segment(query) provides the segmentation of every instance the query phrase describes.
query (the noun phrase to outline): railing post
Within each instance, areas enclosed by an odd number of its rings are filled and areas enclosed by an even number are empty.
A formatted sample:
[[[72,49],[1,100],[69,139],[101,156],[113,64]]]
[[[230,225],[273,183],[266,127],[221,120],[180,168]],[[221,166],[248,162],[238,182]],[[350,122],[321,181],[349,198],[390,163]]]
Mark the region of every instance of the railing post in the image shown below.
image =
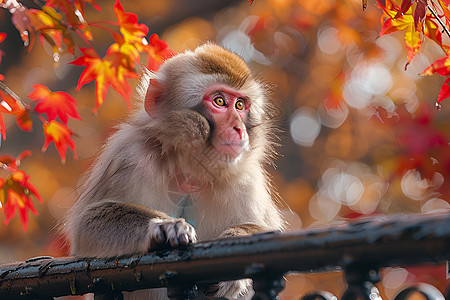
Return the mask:
[[[98,293],[94,294],[94,300],[123,300],[123,296],[122,292],[109,292],[107,293]]]
[[[167,289],[167,295],[170,300],[191,300],[196,299],[197,295],[197,286],[192,284],[187,284],[189,285],[184,285],[169,287]]]
[[[348,265],[345,270],[345,275],[348,286],[342,297],[342,300],[356,300],[359,298],[365,300],[382,300],[379,291],[374,284],[380,281],[378,270],[372,268],[368,268],[364,266],[354,265]]]
[[[314,291],[316,292],[312,292],[305,295],[301,300],[338,300],[338,298],[333,294],[327,291]]]
[[[274,300],[278,299],[278,294],[284,289],[285,285],[285,280],[283,275],[276,276],[258,277],[253,279],[253,286],[255,293],[252,300]]]

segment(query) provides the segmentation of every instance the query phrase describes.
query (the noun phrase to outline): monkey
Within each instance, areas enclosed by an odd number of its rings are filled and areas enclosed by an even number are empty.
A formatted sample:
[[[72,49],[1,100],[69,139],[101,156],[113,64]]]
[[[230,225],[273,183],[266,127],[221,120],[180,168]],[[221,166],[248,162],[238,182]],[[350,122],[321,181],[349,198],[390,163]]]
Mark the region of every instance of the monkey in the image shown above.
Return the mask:
[[[274,159],[274,104],[270,102],[266,86],[254,75],[246,62],[238,55],[216,44],[210,42],[178,54],[166,60],[156,72],[143,72],[138,107],[128,120],[118,125],[115,132],[108,138],[83,181],[78,199],[69,211],[65,226],[70,244],[71,255],[102,258],[146,253],[164,245],[177,247],[196,242],[284,229],[285,223],[277,205],[278,194],[273,190],[266,168]],[[252,295],[252,284],[250,279],[221,282],[213,292],[214,297],[224,297],[230,299],[249,299]],[[124,293],[126,297],[140,299],[167,299],[165,288]]]

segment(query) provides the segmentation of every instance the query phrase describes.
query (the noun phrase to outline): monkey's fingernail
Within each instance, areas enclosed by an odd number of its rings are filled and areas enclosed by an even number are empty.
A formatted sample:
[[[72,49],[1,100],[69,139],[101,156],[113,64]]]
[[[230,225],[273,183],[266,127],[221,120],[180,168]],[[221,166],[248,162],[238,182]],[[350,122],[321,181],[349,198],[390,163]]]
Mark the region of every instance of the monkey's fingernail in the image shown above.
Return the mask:
[[[179,244],[179,242],[177,238],[175,237],[173,238],[171,238],[170,241],[170,245],[173,247],[177,247]]]
[[[189,241],[187,234],[183,233],[185,234],[182,234],[179,238],[180,243],[184,245],[186,245],[190,242]]]
[[[155,233],[155,240],[157,243],[161,243],[164,242],[165,238],[164,240],[164,235],[162,231],[160,230],[159,229],[157,233]]]

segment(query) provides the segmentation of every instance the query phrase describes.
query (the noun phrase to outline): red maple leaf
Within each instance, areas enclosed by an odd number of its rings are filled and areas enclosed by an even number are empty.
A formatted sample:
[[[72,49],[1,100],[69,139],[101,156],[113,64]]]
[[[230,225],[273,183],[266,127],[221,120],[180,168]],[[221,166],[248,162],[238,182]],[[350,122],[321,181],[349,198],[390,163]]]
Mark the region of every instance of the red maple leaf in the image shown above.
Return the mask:
[[[125,78],[134,78],[138,76],[134,69],[134,61],[128,56],[119,52],[114,52],[107,54],[104,58],[100,58],[96,52],[90,48],[80,48],[81,52],[85,55],[70,63],[72,64],[86,67],[83,71],[79,79],[77,86],[77,92],[85,84],[95,80],[97,101],[94,109],[94,113],[103,102],[110,86],[112,86],[126,101],[129,105],[129,98],[131,90]]]
[[[61,158],[62,163],[65,163],[66,159],[66,152],[68,147],[72,150],[74,159],[77,159],[76,148],[75,142],[73,141],[71,137],[73,134],[65,125],[53,120],[49,122],[44,121],[43,126],[45,139],[42,151],[46,151],[50,143],[53,141],[58,152]]]
[[[408,59],[407,66],[411,61],[412,59],[418,51],[422,43],[420,26],[417,25],[413,16],[412,8],[410,6],[407,12],[401,14],[401,9],[394,3],[390,2],[386,2],[390,4],[383,8],[383,9],[388,18],[386,19],[380,32],[380,36],[398,31],[405,31],[404,38],[407,54]]]
[[[5,215],[4,224],[8,225],[10,221],[14,216],[17,209],[22,225],[23,231],[26,231],[28,223],[28,210],[31,210],[36,216],[38,213],[34,207],[34,206],[30,196],[33,195],[42,203],[42,199],[37,190],[29,181],[29,176],[23,171],[18,170],[5,180],[0,177],[0,203],[3,203]]]
[[[436,73],[443,76],[450,76],[450,56],[446,56],[437,60],[434,62],[423,71],[420,75],[432,75]],[[450,97],[450,78],[447,78],[444,83],[438,96],[436,103],[438,107],[443,100],[449,97]]]
[[[121,28],[119,29],[126,39],[128,34],[136,38],[144,38],[148,34],[149,28],[144,24],[139,24],[137,15],[135,13],[125,12],[119,0],[118,0],[114,6],[114,11],[117,19]]]
[[[7,35],[5,34],[7,33],[0,33],[0,43],[4,41]],[[2,59],[2,57],[5,53],[4,52],[0,50],[0,63]]]
[[[95,0],[75,0],[74,3],[75,7],[83,14],[84,14],[85,4],[85,2],[87,2],[92,6],[98,11],[101,11],[101,9],[99,5],[97,4]]]
[[[47,121],[55,120],[58,116],[62,122],[67,125],[69,117],[79,120],[81,120],[76,108],[77,104],[75,99],[67,93],[61,91],[53,92],[45,86],[41,84],[37,84],[32,86],[34,90],[27,96],[34,101],[33,102],[37,101],[38,102],[34,110],[39,113],[47,114]]]
[[[2,113],[11,114],[16,116],[16,121],[18,125],[22,130],[27,131],[31,131],[32,127],[32,121],[29,115],[29,111],[22,103],[6,92],[0,91],[0,114]],[[5,135],[5,129],[2,117],[0,115],[0,132],[5,140],[6,133]]]
[[[33,153],[32,152],[28,150],[24,150],[26,151],[21,152],[18,157],[15,157],[11,155],[4,155],[0,156],[0,163],[4,164],[3,168],[7,167],[7,169],[13,172],[14,171],[16,171],[21,162],[21,160],[27,156],[29,156]]]
[[[148,55],[148,69],[151,70],[156,71],[163,62],[167,59],[175,55],[175,52],[171,49],[169,47],[166,41],[159,39],[159,36],[156,34],[152,34],[150,38],[149,44],[143,49]]]

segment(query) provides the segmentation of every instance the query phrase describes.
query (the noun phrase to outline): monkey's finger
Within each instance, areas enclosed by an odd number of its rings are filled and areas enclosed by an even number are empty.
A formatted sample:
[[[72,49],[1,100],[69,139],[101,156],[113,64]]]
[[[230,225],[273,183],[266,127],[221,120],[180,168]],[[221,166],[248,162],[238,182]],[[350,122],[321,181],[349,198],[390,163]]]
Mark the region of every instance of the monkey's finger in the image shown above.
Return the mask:
[[[154,236],[154,240],[159,244],[164,243],[164,242],[166,238],[164,232],[165,231],[161,228],[161,224],[160,226],[158,226]]]
[[[181,233],[183,234],[179,235],[179,240],[180,244],[185,245],[189,244],[189,238],[187,234],[185,233]]]
[[[163,228],[162,227],[162,220],[158,220],[157,219],[150,221],[149,227],[150,241],[150,247],[153,248],[157,245],[163,243],[167,240],[166,239]]]
[[[163,227],[165,232],[166,238],[166,242],[170,244],[171,247],[178,247],[179,243],[179,242],[176,229],[176,225],[177,223],[170,222],[170,223],[163,224]]]
[[[179,239],[180,244],[185,245],[189,244],[189,242],[194,242],[192,241],[196,240],[196,235],[195,231],[192,226],[183,219],[181,219],[177,221],[176,226],[177,235]]]

